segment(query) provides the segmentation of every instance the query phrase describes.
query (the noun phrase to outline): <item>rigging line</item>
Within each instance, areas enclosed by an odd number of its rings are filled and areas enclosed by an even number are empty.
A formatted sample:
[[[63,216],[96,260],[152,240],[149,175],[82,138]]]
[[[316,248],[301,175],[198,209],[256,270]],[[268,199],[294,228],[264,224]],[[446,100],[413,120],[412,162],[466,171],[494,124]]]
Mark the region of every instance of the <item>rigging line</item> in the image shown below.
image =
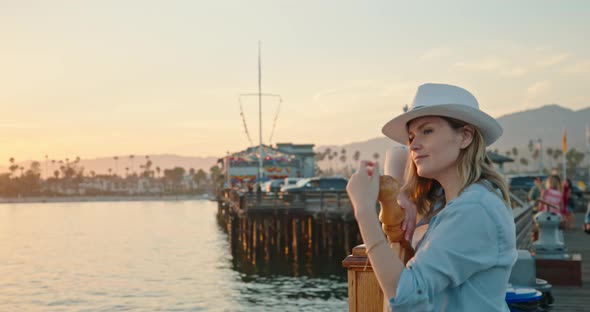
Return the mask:
[[[273,137],[276,126],[276,122],[280,111],[280,107],[282,102],[282,98],[281,96],[277,94],[263,93],[260,94],[256,93],[247,93],[243,94],[240,94],[238,98],[240,105],[241,115],[243,122],[245,131],[249,141],[251,145],[254,145],[248,130],[244,112],[243,109],[243,105],[241,101],[242,96],[261,96],[259,95],[266,96],[277,97],[279,98],[279,102],[276,113],[274,119],[269,140],[269,144],[272,144],[272,137]]]
[[[277,109],[273,122],[273,124],[271,132],[269,139],[269,145],[272,145],[272,140],[276,126],[276,125],[280,110],[282,101],[282,99],[279,94],[278,99],[279,97],[279,102],[277,108]]]
[[[241,101],[241,97],[238,97],[238,99],[240,106],[240,113],[243,123],[245,134],[246,134],[251,146],[253,146],[254,145],[249,133],[246,122],[245,115],[243,110],[243,106]]]

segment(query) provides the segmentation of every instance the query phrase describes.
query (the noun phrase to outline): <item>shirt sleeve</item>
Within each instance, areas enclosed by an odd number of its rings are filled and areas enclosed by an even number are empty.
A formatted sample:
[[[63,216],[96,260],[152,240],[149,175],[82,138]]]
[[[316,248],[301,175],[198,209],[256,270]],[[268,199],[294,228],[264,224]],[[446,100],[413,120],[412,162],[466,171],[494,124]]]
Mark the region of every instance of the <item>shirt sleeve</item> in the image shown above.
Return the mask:
[[[407,263],[407,267],[401,273],[395,298],[390,298],[390,305],[396,312],[409,311],[428,311],[432,309],[432,298],[447,287],[455,287],[461,284],[471,276],[476,273],[490,268],[498,263],[499,251],[498,241],[499,237],[498,231],[500,227],[495,226],[493,219],[480,203],[473,202],[446,206],[445,211],[440,213],[436,220],[431,221],[433,226],[432,231],[428,232],[415,256]]]

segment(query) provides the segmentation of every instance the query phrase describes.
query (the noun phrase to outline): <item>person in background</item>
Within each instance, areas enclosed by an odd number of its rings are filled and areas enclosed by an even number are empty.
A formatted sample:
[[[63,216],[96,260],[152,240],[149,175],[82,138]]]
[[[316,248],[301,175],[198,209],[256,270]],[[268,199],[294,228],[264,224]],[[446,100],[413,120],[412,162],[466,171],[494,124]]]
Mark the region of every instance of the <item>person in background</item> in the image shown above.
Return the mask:
[[[534,184],[531,188],[528,193],[527,200],[532,201],[536,204],[537,200],[541,198],[541,194],[540,189],[537,185],[537,183],[541,184],[541,178],[539,177],[535,177],[534,180]],[[533,210],[536,211],[537,209],[537,205],[533,205]]]
[[[496,170],[485,152],[485,148],[497,140],[502,135],[502,128],[494,118],[483,112],[474,96],[465,89],[445,84],[424,84],[419,87],[410,110],[388,122],[381,132],[398,143],[409,145],[409,154],[404,181],[400,193],[412,202],[429,225],[422,239],[417,243],[415,256],[404,265],[396,251],[390,247],[381,228],[375,207],[379,191],[379,163],[369,166],[369,162],[362,161],[359,170],[350,177],[347,189],[372,268],[383,292],[394,312],[413,311],[509,311],[505,298],[509,276],[517,257],[515,227],[505,178]],[[404,207],[398,197],[398,203],[407,211],[410,207]]]
[[[550,212],[555,213],[560,215],[563,208],[563,198],[561,182],[557,175],[550,175],[547,179],[544,187],[540,181],[535,181],[535,185],[538,187],[541,192],[541,197],[539,203],[539,212]]]
[[[535,180],[535,184],[541,192],[541,197],[538,201],[538,212],[545,212],[554,213],[563,217],[559,225],[560,229],[563,229],[565,225],[565,219],[562,214],[563,206],[563,199],[562,186],[561,181],[558,175],[550,175],[545,182],[545,186],[541,183]],[[533,240],[536,240],[538,237],[538,224],[533,229]]]
[[[562,193],[563,197],[563,204],[561,212],[564,219],[565,224],[565,228],[569,229],[573,229],[575,226],[574,208],[573,189],[572,181],[568,178],[566,178],[563,183]]]
[[[588,234],[590,234],[590,201],[587,206],[587,210],[585,214],[584,226],[583,227],[584,231]]]

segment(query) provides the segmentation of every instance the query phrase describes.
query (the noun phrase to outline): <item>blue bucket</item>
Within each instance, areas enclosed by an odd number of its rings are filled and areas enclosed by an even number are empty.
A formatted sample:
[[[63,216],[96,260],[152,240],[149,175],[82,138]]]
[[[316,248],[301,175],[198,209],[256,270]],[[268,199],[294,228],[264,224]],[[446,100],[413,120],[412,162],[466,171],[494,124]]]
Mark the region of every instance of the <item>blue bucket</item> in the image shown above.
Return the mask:
[[[537,311],[541,311],[539,305],[541,301],[543,296],[541,292],[533,288],[515,287],[509,287],[506,292],[506,301],[509,307],[511,312]]]

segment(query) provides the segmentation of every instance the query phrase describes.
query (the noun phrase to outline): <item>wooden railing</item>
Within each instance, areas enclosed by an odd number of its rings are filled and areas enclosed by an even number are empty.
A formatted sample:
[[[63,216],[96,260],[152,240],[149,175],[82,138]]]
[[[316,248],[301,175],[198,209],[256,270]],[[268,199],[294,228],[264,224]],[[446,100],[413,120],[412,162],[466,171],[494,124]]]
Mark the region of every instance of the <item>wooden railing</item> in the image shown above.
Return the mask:
[[[378,312],[387,311],[388,305],[384,301],[384,296],[366,254],[365,245],[360,245],[352,248],[352,254],[343,261],[343,266],[347,269],[348,275],[348,303],[350,312]]]
[[[339,218],[347,220],[352,220],[353,216],[352,206],[346,191],[318,191],[295,193],[285,195],[278,193],[241,193],[235,190],[226,189],[223,193],[222,200],[227,202],[235,212],[253,214],[266,214],[270,213],[293,214],[302,214],[311,215],[315,217],[324,216],[330,219]]]

